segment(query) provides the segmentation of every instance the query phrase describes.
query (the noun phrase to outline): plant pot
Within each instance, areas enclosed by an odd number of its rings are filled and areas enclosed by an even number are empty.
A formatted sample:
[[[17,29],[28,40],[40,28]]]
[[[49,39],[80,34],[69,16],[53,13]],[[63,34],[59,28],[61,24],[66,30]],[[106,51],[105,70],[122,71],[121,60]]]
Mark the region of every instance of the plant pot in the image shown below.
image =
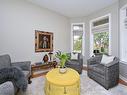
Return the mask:
[[[60,74],[61,73],[62,74],[66,73],[67,69],[66,67],[62,68],[61,66],[59,69]]]

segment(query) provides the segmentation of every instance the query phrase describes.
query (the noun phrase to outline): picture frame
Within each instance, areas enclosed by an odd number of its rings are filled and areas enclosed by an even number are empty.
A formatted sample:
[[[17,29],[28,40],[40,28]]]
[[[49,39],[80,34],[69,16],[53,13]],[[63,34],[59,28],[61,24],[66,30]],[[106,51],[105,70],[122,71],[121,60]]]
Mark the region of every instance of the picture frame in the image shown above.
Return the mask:
[[[44,31],[35,30],[35,52],[52,52],[53,50],[53,33],[52,32],[48,32]]]

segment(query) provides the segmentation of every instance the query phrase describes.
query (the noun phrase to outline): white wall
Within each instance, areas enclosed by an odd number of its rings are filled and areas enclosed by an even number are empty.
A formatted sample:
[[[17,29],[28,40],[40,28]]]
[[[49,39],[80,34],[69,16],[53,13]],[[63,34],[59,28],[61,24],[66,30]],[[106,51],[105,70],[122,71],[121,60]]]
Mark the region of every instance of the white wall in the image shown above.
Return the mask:
[[[120,8],[124,6],[126,3],[127,5],[127,0],[119,0],[119,4]]]
[[[118,16],[119,18],[118,13],[118,3],[116,3],[112,5],[107,7],[107,8],[102,9],[94,13],[84,17],[78,18],[72,18],[70,22],[72,23],[76,23],[79,22],[77,23],[84,22],[85,24],[85,48],[84,46],[85,50],[84,62],[86,62],[86,61],[90,56],[89,57],[90,53],[90,26],[89,24],[90,20],[106,15],[110,13],[111,13],[111,20],[112,18],[111,25],[112,25],[111,32],[112,30],[111,35],[112,35],[111,42],[111,54],[115,56],[118,56],[119,54],[118,50],[119,48],[118,46],[119,42],[119,38],[118,34],[119,36],[118,28],[119,30],[118,25]]]
[[[120,68],[120,74],[122,77],[121,78],[126,81],[127,79],[127,64],[123,62],[120,62],[120,66],[119,64]],[[120,9],[121,8],[125,5],[127,5],[127,0],[119,0],[119,11]],[[120,44],[119,43],[119,45],[120,45]]]
[[[38,6],[28,2],[24,0],[0,0],[0,55],[5,54],[10,54],[12,61],[23,61],[28,60],[32,61],[32,63],[37,61],[37,62],[42,60],[43,56],[46,53],[41,52],[39,53],[35,53],[35,30],[40,30],[44,31],[53,32],[54,34],[54,51],[59,50],[65,51],[69,51],[70,49],[69,44],[70,46],[70,25],[69,20],[68,18]]]

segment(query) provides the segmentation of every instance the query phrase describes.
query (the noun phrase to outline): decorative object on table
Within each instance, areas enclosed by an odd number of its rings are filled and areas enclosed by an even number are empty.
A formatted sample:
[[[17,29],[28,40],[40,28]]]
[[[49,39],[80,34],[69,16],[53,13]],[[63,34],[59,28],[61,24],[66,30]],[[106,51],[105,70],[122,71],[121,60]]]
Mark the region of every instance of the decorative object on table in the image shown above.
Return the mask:
[[[47,63],[49,59],[47,54],[45,54],[45,56],[43,58],[44,63]]]
[[[47,32],[35,30],[35,52],[52,52],[53,50],[53,33],[49,32]]]
[[[60,59],[60,67],[59,71],[60,73],[64,73],[68,70],[67,69],[65,66],[65,62],[71,57],[66,53],[62,53],[61,51],[57,51],[59,52],[56,52],[56,57]]]
[[[48,54],[50,58],[50,62],[53,61],[53,54],[54,53],[50,52]]]
[[[96,49],[97,50],[93,50],[93,55],[94,53],[93,57],[100,54],[100,51]]]

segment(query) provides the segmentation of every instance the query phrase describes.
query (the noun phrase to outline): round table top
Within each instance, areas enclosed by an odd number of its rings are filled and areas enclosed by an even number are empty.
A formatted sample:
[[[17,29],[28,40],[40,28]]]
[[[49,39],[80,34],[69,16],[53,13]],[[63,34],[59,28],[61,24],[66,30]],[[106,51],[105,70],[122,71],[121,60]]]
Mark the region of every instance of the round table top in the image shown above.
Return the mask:
[[[56,69],[53,69],[46,74],[46,77],[47,81],[53,84],[61,86],[67,86],[72,85],[79,81],[80,77],[78,73],[78,72],[73,69],[69,68],[67,68],[67,72],[63,74],[59,73],[59,68],[54,68]]]

